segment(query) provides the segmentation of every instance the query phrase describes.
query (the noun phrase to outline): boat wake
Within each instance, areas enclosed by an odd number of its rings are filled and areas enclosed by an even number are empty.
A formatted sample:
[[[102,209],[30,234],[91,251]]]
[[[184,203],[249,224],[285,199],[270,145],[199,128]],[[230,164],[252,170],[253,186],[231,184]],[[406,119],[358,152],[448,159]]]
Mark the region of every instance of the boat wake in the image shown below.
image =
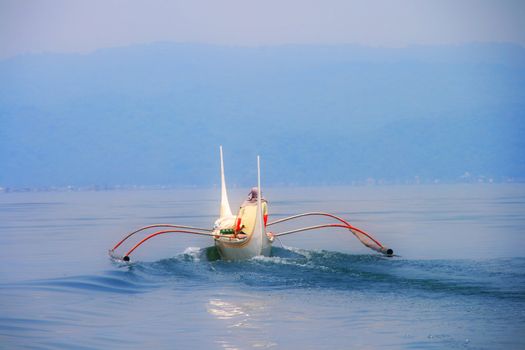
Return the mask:
[[[308,289],[321,289],[350,292],[365,292],[369,294],[399,293],[399,295],[421,297],[474,296],[525,301],[525,273],[515,271],[525,271],[525,258],[499,259],[478,261],[472,260],[410,260],[399,258],[386,258],[380,255],[354,255],[322,250],[307,250],[288,247],[273,248],[271,257],[256,257],[249,260],[236,262],[219,260],[215,247],[202,248],[189,247],[182,253],[172,258],[151,262],[141,262],[125,263],[117,260],[113,263],[120,268],[97,275],[79,276],[31,281],[1,287],[6,288],[28,287],[34,289],[77,293],[77,291],[132,294],[143,293],[168,286],[173,289],[208,289],[214,285],[224,285],[236,288],[257,288],[267,290]]]

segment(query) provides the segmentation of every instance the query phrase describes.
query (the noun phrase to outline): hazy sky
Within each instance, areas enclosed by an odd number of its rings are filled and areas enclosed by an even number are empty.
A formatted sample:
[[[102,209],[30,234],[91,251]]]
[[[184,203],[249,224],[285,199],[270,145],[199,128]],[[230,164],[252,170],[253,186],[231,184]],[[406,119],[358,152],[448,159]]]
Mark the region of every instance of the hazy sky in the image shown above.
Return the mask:
[[[0,0],[0,59],[27,52],[88,52],[99,48],[160,41],[192,42],[237,45],[265,45],[295,43],[351,43],[378,46],[398,47],[414,44],[451,44],[469,42],[513,42],[525,46],[525,1],[493,0],[370,0],[360,1],[338,0],[275,0],[254,1],[244,0],[133,1],[105,0],[73,1],[69,0]]]

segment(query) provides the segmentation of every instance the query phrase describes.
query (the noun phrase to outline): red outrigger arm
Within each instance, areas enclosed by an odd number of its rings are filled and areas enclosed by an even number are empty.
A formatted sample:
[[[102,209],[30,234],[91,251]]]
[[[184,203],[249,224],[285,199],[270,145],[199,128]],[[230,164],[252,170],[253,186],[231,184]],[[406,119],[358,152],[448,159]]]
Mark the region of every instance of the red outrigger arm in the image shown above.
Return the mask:
[[[266,226],[268,226],[299,218],[309,216],[324,216],[332,218],[342,223],[343,224],[328,224],[305,227],[288,231],[277,233],[274,235],[277,237],[304,231],[325,228],[345,228],[351,231],[360,242],[369,248],[389,256],[393,256],[393,250],[383,245],[368,233],[352,225],[345,220],[332,214],[321,212],[309,212],[288,217],[271,222]]]
[[[195,231],[212,232],[212,230],[211,229],[207,229],[188,226],[181,225],[165,224],[152,224],[154,225],[150,225],[142,227],[128,234],[111,249],[112,252],[116,249],[124,242],[132,236],[142,231],[153,228],[159,228],[164,227],[168,228],[187,229],[193,230]]]
[[[154,237],[160,235],[168,233],[184,233],[200,235],[213,236],[213,234],[209,233],[200,232],[184,230],[164,230],[162,231],[158,231],[154,233],[149,235],[136,244],[124,255],[122,259],[125,261],[129,261],[130,260],[129,255],[136,249],[145,242]]]
[[[137,248],[150,239],[159,235],[170,233],[182,233],[200,235],[209,236],[217,238],[224,237],[232,238],[228,235],[213,234],[211,229],[204,229],[196,228],[188,226],[177,225],[163,224],[156,224],[143,227],[137,230],[132,232],[126,236],[119,242],[115,245],[113,249],[109,250],[109,253],[112,257],[126,261],[130,261],[130,254],[137,249]],[[156,228],[157,227],[184,228],[189,228],[187,229],[167,230],[163,230],[152,233],[147,236],[137,243],[130,249],[121,257],[114,254],[115,249],[116,249],[125,241],[133,235],[139,232],[152,228]]]
[[[213,231],[214,230],[181,225],[163,224],[155,224],[142,227],[128,234],[112,248],[109,252],[111,256],[127,261],[130,260],[130,254],[134,252],[137,248],[150,239],[154,237],[168,233],[182,233],[208,236],[216,238],[226,237],[231,239],[231,235],[214,234]],[[269,226],[295,219],[308,216],[325,216],[337,220],[341,224],[327,224],[305,227],[273,234],[277,237],[310,230],[325,228],[344,228],[349,230],[366,246],[374,250],[389,256],[393,256],[393,250],[383,245],[368,233],[350,224],[345,220],[332,214],[320,212],[309,212],[280,219],[266,224]],[[121,257],[115,256],[114,251],[128,239],[137,233],[147,230],[152,228],[170,228],[170,229],[158,231],[150,234],[137,243]]]

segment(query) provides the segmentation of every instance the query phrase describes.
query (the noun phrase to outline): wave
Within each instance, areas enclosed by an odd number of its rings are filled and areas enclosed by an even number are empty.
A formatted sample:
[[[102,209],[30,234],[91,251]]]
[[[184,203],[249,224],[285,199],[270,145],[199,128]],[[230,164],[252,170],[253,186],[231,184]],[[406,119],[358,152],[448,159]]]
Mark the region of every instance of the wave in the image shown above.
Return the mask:
[[[189,247],[182,253],[172,258],[152,262],[114,263],[117,269],[104,272],[100,275],[85,275],[32,281],[0,286],[0,288],[29,288],[65,292],[95,292],[128,294],[143,293],[167,286],[171,288],[194,288],[207,289],[216,284],[276,290],[297,289],[327,289],[343,291],[364,291],[371,294],[399,293],[405,296],[429,297],[468,296],[511,299],[525,302],[525,258],[482,260],[410,260],[399,258],[388,258],[378,255],[356,255],[320,250],[309,250],[286,247],[280,248],[274,247],[270,257],[257,257],[247,261],[234,262],[218,260],[218,254],[214,247],[201,248]]]
[[[29,289],[45,291],[62,292],[72,292],[76,293],[80,290],[88,293],[99,292],[129,294],[142,293],[151,290],[154,286],[154,284],[133,281],[132,276],[128,273],[116,273],[106,272],[105,275],[85,275],[29,281],[0,286],[1,289]]]

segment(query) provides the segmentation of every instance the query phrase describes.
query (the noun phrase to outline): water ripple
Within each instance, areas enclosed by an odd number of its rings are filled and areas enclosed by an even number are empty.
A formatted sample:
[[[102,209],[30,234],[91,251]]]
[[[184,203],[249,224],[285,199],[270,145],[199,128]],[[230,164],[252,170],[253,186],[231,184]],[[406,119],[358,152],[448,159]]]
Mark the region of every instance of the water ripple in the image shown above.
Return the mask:
[[[216,260],[213,253],[214,247],[202,248],[189,248],[178,256],[153,262],[115,263],[117,270],[106,271],[100,275],[85,275],[47,279],[0,285],[1,289],[26,288],[64,292],[94,292],[128,294],[144,293],[167,286],[171,288],[198,288],[205,289],[214,284],[223,284],[276,290],[297,289],[329,289],[347,291],[365,291],[369,293],[397,293],[404,295],[431,298],[453,296],[465,296],[484,297],[525,301],[525,272],[525,259],[521,258],[477,261],[461,260],[408,260],[397,258],[387,258],[377,255],[353,255],[335,252],[274,247],[272,257],[257,257],[248,261],[236,262]]]
[[[411,293],[417,296],[427,296],[431,298],[450,295],[456,295],[501,298],[525,301],[525,274],[517,271],[525,271],[525,259],[521,258],[476,261],[464,260],[408,260],[397,258],[388,258],[378,255],[353,255],[336,252],[274,247],[272,257],[257,257],[248,261],[236,262],[217,260],[214,247],[202,248],[189,248],[183,253],[173,258],[160,260],[155,262],[136,262],[132,264],[120,264],[121,268],[133,273],[126,277],[134,276],[144,283],[164,283],[184,280],[185,283],[191,282],[204,288],[211,283],[238,283],[249,287],[279,289],[308,288],[322,288],[342,290],[365,290],[370,293]]]

